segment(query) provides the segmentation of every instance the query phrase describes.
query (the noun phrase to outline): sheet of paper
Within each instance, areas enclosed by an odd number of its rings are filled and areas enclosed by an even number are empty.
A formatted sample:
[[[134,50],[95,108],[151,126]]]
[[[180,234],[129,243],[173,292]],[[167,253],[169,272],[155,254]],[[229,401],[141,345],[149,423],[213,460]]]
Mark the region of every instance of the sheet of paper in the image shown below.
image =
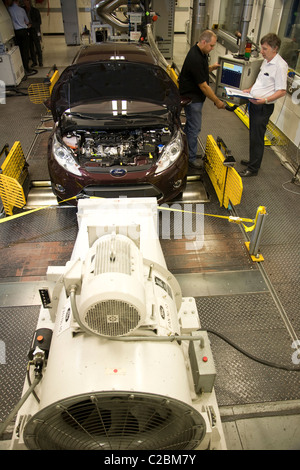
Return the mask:
[[[229,87],[225,87],[225,90],[228,96],[232,96],[239,97],[247,99],[255,99],[251,94],[251,93],[244,92],[241,90],[234,88]]]

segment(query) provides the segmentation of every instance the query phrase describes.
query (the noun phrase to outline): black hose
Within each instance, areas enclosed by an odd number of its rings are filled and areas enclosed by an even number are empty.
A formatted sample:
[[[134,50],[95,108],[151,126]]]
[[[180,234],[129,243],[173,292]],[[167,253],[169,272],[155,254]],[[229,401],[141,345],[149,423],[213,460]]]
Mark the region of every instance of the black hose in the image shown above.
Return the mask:
[[[38,384],[42,378],[41,374],[36,377],[35,378],[32,384],[27,390],[21,399],[15,407],[4,421],[4,422],[0,423],[0,437],[5,431],[8,426],[18,412],[19,410],[28,398]]]
[[[205,331],[214,335],[218,337],[224,341],[244,355],[254,361],[272,368],[280,369],[285,371],[294,372],[300,372],[300,369],[287,366],[268,361],[257,357],[246,351],[236,344],[230,339],[224,335],[214,330],[210,329],[202,329],[198,331]]]
[[[29,363],[27,369],[27,374],[26,372],[27,378],[27,379],[29,387],[33,386],[32,385],[32,383],[30,377],[30,367],[31,363]],[[39,402],[40,404],[40,400],[35,391],[36,390],[32,390],[32,393],[35,398],[38,404]]]
[[[230,112],[234,112],[238,107],[238,105],[228,106],[230,105],[226,104],[225,107],[226,110]]]

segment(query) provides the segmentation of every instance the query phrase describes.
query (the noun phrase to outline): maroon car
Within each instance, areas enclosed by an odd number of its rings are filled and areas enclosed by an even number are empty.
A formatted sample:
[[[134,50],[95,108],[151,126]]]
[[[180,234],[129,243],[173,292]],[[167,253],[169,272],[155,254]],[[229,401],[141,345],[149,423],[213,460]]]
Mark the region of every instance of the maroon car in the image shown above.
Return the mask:
[[[51,94],[50,106],[55,123],[55,127],[49,141],[48,165],[53,191],[59,201],[78,196],[115,197],[156,197],[159,204],[171,200],[185,189],[188,166],[188,154],[186,138],[181,126],[180,117],[181,104],[178,88],[163,68],[159,66],[148,45],[133,43],[111,42],[85,46],[81,49],[70,66],[63,71]]]

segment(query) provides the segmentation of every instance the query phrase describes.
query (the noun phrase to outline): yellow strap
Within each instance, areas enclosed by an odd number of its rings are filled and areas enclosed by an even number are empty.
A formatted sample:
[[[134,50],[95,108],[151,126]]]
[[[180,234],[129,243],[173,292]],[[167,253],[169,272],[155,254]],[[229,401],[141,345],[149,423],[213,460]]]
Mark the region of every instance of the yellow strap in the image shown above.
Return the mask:
[[[158,209],[161,210],[189,213],[194,214],[203,215],[208,217],[212,217],[225,219],[233,223],[237,223],[239,224],[243,222],[248,223],[255,223],[252,227],[248,227],[243,224],[243,227],[244,225],[246,231],[251,231],[255,228],[256,220],[244,218],[229,216],[223,216],[196,212],[177,209],[172,208],[168,208],[159,206]]]
[[[202,215],[209,217],[219,218],[228,220],[231,223],[235,223],[240,224],[242,223],[244,228],[247,233],[253,231],[256,225],[259,213],[266,213],[265,207],[261,206],[258,208],[255,220],[251,219],[231,216],[225,216],[196,212],[164,207],[162,206],[158,206],[158,210],[162,210],[174,212],[189,213],[191,214]],[[0,219],[0,224],[6,222],[10,221],[29,214],[52,207],[56,206],[48,205],[50,206],[44,206],[11,216],[4,218]],[[76,196],[70,198],[58,203],[61,204],[67,202],[71,200],[76,199]],[[244,225],[244,223],[250,223],[254,225],[248,227]],[[103,198],[91,197],[91,199],[101,199]]]
[[[26,212],[21,213],[10,216],[5,218],[1,218],[0,220],[0,224],[1,223],[7,222],[20,217],[28,215],[41,210],[47,209],[51,207],[56,207],[52,205],[48,205],[50,206],[42,206],[38,208],[26,211]],[[69,201],[73,199],[76,199],[76,195],[75,197],[70,198],[60,202],[57,204],[61,204],[65,202]]]

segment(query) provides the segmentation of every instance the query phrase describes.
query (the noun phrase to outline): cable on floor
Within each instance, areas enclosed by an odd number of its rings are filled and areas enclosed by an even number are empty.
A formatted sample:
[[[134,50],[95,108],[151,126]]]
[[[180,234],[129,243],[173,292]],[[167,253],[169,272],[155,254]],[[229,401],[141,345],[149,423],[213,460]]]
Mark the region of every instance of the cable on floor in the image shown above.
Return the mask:
[[[296,368],[283,365],[268,361],[257,357],[246,351],[230,339],[224,335],[214,330],[210,329],[202,329],[199,331],[205,331],[214,335],[218,337],[224,341],[244,355],[254,361],[266,366],[291,372],[300,372],[300,368]]]

